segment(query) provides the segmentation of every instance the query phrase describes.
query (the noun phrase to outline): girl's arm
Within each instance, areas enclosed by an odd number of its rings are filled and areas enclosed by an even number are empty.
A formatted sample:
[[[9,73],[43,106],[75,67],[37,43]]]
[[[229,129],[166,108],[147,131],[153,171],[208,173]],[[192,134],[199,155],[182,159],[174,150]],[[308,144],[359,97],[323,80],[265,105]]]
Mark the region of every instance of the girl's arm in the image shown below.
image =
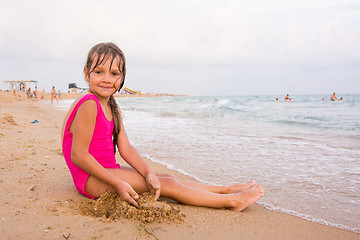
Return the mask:
[[[118,139],[117,145],[119,150],[120,155],[130,166],[141,174],[146,180],[146,182],[151,192],[155,193],[155,201],[160,197],[160,184],[158,179],[153,171],[147,163],[145,162],[136,149],[130,142],[128,138],[122,120],[121,122],[121,130],[119,134]],[[119,113],[121,114],[120,108]]]
[[[132,189],[130,185],[123,181],[122,181],[106,169],[99,164],[96,160],[89,152],[89,148],[92,137],[95,127],[96,118],[97,114],[97,105],[95,101],[91,100],[87,100],[79,107],[71,125],[69,131],[73,133],[73,138],[72,147],[71,158],[74,164],[78,166],[91,175],[97,178],[111,186],[118,192],[121,198],[127,201],[136,206],[138,206],[137,202],[133,199],[137,199],[138,197],[137,193]]]

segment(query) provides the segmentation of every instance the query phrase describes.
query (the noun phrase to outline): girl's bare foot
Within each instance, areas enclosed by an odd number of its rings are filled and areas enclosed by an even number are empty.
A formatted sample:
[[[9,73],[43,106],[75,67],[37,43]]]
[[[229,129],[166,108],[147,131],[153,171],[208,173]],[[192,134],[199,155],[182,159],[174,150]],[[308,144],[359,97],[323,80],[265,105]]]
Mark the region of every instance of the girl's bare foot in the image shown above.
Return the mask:
[[[229,186],[222,192],[225,194],[238,193],[249,189],[253,187],[256,183],[256,181],[255,180],[251,180],[244,184],[238,184]]]
[[[243,210],[260,199],[263,195],[264,197],[264,190],[260,184],[248,190],[246,190],[236,194],[235,204],[235,207],[227,208],[230,210],[239,212]]]

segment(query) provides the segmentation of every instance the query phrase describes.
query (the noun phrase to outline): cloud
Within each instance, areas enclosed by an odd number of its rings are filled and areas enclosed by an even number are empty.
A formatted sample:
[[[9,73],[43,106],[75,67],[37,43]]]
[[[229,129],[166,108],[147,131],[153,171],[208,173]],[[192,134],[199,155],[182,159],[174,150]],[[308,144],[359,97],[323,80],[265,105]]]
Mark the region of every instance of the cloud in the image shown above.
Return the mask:
[[[358,1],[323,0],[313,1],[217,1],[170,1],[160,0],[138,1],[117,1],[113,0],[101,1],[39,1],[16,1],[6,2],[0,10],[0,64],[6,68],[2,73],[2,79],[27,78],[37,79],[44,84],[50,80],[64,91],[69,81],[75,81],[80,85],[84,83],[81,74],[87,52],[96,42],[112,41],[118,44],[126,54],[129,66],[129,78],[135,86],[145,90],[189,93],[189,89],[178,81],[182,81],[203,87],[204,94],[217,91],[232,92],[236,89],[254,89],[254,91],[265,92],[259,86],[269,85],[265,80],[270,78],[274,86],[282,86],[285,79],[293,81],[293,86],[298,86],[297,82],[304,78],[306,72],[313,75],[307,77],[323,81],[323,69],[328,68],[333,74],[332,79],[339,79],[345,75],[349,77],[352,85],[359,73],[354,67],[360,60],[359,50],[360,32],[359,28],[360,8]],[[217,86],[219,76],[223,76],[227,87]],[[231,87],[238,86],[239,79],[250,79],[239,87]],[[150,76],[154,84],[149,84]]]

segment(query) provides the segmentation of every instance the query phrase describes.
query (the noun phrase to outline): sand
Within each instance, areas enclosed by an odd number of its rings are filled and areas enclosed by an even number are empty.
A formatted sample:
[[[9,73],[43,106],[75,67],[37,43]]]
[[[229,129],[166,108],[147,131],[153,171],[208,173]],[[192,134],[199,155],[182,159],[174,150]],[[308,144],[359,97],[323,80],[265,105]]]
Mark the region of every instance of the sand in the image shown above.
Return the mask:
[[[121,199],[119,194],[115,193],[105,193],[95,200],[89,199],[80,200],[74,207],[74,210],[85,216],[100,217],[109,222],[112,221],[126,219],[140,223],[166,222],[173,223],[183,223],[185,219],[185,214],[181,213],[181,209],[170,204],[166,201],[155,201],[155,195],[148,192],[146,192],[139,195],[139,199],[136,200],[139,205],[138,209],[125,201]]]
[[[268,210],[256,204],[239,213],[226,210],[187,206],[165,199],[174,209],[178,209],[180,213],[186,215],[184,221],[174,222],[165,220],[149,223],[135,219],[129,220],[121,217],[113,219],[85,215],[76,210],[76,204],[87,199],[76,191],[61,152],[60,131],[65,112],[56,109],[50,104],[49,93],[45,93],[45,100],[27,100],[24,93],[13,94],[8,92],[0,92],[0,188],[1,192],[0,203],[0,230],[2,239],[327,239],[360,239],[360,234],[312,222],[286,214]],[[168,169],[164,166],[145,159],[157,172],[168,172],[186,180],[190,178]],[[74,98],[76,94],[63,93],[61,98]],[[125,163],[118,157],[120,164]],[[39,122],[33,124],[34,119]]]

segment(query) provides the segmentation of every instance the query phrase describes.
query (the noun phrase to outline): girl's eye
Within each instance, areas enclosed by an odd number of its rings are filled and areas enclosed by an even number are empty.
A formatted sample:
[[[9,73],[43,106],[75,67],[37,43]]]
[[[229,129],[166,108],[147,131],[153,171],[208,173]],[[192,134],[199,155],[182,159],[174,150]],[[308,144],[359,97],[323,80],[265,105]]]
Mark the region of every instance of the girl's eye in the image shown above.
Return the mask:
[[[101,74],[101,71],[95,71],[96,74]]]
[[[121,74],[117,72],[113,72],[112,75],[115,76],[119,76]]]

